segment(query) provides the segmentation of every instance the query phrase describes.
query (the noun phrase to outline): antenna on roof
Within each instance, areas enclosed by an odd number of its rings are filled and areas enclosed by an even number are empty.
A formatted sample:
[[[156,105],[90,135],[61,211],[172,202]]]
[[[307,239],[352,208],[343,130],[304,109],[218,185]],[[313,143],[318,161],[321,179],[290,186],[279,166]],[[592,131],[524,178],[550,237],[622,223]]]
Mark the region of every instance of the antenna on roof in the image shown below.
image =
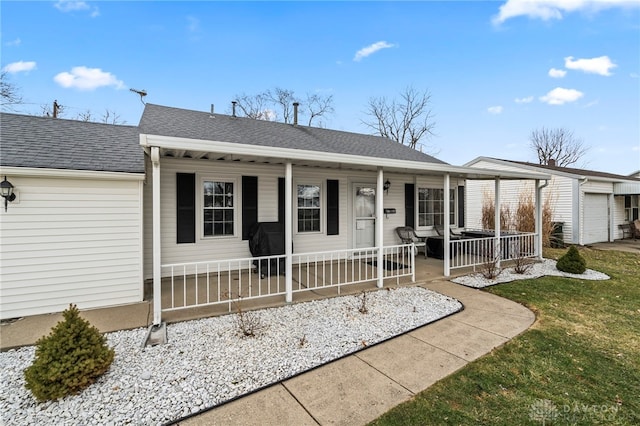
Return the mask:
[[[132,92],[137,93],[140,97],[140,99],[143,105],[145,105],[145,103],[143,99],[143,97],[147,96],[147,94],[146,90],[142,89],[143,90],[137,90],[132,88],[128,89]]]

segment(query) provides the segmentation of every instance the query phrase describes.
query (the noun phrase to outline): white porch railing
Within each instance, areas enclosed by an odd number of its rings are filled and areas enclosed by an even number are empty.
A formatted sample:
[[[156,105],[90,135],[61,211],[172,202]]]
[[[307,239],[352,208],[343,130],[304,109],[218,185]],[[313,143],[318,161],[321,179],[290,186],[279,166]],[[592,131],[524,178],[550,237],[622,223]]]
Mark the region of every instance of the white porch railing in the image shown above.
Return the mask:
[[[516,234],[501,235],[497,254],[495,249],[496,241],[495,237],[475,238],[468,238],[458,239],[450,241],[451,254],[452,252],[450,267],[454,268],[473,267],[498,260],[511,260],[521,258],[535,257],[539,254],[536,251],[536,233],[520,233]]]
[[[277,255],[225,260],[168,264],[162,265],[162,311],[170,311],[207,305],[228,304],[228,310],[232,310],[233,304],[240,301],[275,296],[286,296],[284,269],[285,255]],[[341,286],[378,280],[377,256],[378,248],[368,248],[297,254],[292,254],[293,268],[293,292],[298,292],[323,288],[337,287],[339,295]],[[384,270],[383,279],[395,278],[398,282],[401,277],[409,276],[415,281],[414,245],[401,245],[383,247]]]

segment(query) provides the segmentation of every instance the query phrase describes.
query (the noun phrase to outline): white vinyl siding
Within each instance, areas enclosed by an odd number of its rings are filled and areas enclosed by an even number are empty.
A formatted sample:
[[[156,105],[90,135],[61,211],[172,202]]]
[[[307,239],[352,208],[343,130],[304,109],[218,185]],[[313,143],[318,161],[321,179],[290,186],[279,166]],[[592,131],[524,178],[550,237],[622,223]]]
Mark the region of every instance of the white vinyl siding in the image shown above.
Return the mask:
[[[195,173],[197,182],[208,176],[222,176],[240,183],[242,175],[258,177],[258,221],[278,221],[278,178],[285,175],[285,165],[227,162],[184,159],[162,158],[160,163],[161,175],[161,260],[163,264],[245,258],[251,257],[247,240],[242,240],[240,233],[222,240],[215,238],[198,239],[195,244],[176,244],[176,173]],[[293,167],[294,196],[293,203],[294,224],[293,241],[294,253],[304,253],[353,248],[353,195],[351,190],[353,183],[362,182],[375,185],[377,173],[373,172],[297,167]],[[295,219],[296,185],[310,183],[321,185],[321,203],[326,200],[326,179],[339,180],[339,235],[328,235],[324,232],[325,208],[322,209],[321,232],[298,233]],[[392,182],[389,191],[384,193],[384,208],[396,208],[396,213],[379,218],[384,221],[383,237],[385,245],[400,244],[394,228],[404,225],[404,183],[422,184],[432,187],[443,187],[443,177],[425,178],[417,182],[412,175],[384,174]],[[152,178],[149,173],[144,191],[145,203],[145,278],[152,278]],[[242,220],[240,216],[242,195],[239,186],[236,190],[236,205],[238,225]],[[201,222],[201,212],[197,212],[196,223]],[[450,184],[452,188],[459,184],[453,178]]]
[[[578,235],[575,231],[578,225],[578,205],[574,202],[573,193],[575,180],[567,177],[552,175],[548,184],[542,191],[543,203],[548,201],[552,211],[552,222],[563,222],[563,236],[565,243],[578,243]],[[485,195],[493,198],[495,185],[494,181],[468,180],[466,186],[467,207],[465,213],[465,227],[470,228],[482,228],[482,202]],[[514,180],[500,180],[501,204],[508,204],[512,212],[517,208],[518,201],[521,193],[530,193],[535,203],[534,181]],[[525,171],[519,167],[485,161],[480,161],[470,167],[487,168],[502,171]]]
[[[63,311],[71,302],[84,309],[138,302],[142,300],[142,180],[116,180],[39,177],[20,176],[10,179],[19,192],[19,202],[10,204],[7,212],[0,215],[2,237],[0,241],[0,255],[2,266],[0,274],[1,284],[1,319]]]

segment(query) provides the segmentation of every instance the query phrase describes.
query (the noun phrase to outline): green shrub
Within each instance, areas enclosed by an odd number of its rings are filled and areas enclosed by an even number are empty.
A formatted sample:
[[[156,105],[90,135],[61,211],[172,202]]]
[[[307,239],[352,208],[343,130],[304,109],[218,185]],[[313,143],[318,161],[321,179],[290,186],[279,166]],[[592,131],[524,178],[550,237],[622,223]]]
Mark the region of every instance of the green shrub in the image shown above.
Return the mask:
[[[50,334],[39,339],[36,343],[35,359],[32,365],[23,370],[27,387],[39,401],[54,400],[72,394],[76,394],[96,381],[98,377],[107,371],[114,358],[114,350],[108,347],[105,337],[100,333],[98,329],[79,316],[79,311],[75,305],[71,305],[63,314],[64,320],[59,322],[52,330]]]
[[[569,273],[577,274],[581,274],[585,272],[586,268],[586,263],[585,259],[581,256],[575,246],[571,246],[568,250],[563,256],[558,259],[556,266],[558,270]]]

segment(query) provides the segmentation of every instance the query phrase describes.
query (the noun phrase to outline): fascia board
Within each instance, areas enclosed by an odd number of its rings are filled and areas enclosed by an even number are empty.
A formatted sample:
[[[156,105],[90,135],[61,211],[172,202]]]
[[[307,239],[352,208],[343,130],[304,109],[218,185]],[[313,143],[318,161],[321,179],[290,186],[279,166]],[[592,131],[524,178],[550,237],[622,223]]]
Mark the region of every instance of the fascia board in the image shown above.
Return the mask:
[[[0,175],[24,176],[33,177],[62,178],[89,179],[142,181],[146,178],[144,173],[113,172],[75,170],[65,169],[34,168],[16,167],[0,167]]]
[[[531,173],[500,171],[443,164],[360,156],[347,154],[302,150],[277,147],[248,145],[218,141],[201,140],[144,134],[140,135],[141,145],[146,148],[155,146],[166,149],[219,152],[227,154],[250,155],[289,160],[313,161],[375,167],[380,167],[384,169],[395,169],[415,172],[448,173],[464,177],[473,176],[479,179],[492,179],[496,177],[507,179],[550,179],[549,175],[541,173]]]

